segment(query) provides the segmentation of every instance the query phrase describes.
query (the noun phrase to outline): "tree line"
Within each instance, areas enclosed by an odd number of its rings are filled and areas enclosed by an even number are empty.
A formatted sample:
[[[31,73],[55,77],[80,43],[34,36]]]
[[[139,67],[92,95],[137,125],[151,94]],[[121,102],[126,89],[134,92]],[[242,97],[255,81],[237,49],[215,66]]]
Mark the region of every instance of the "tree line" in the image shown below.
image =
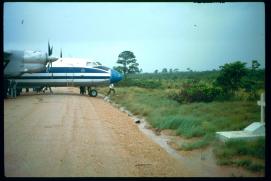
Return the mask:
[[[169,93],[169,97],[181,102],[211,101],[219,97],[224,99],[232,97],[237,92],[241,89],[248,93],[252,99],[256,99],[258,96],[257,91],[260,89],[264,89],[264,80],[265,70],[260,68],[260,63],[256,60],[252,60],[249,67],[246,62],[237,61],[221,65],[218,70],[196,72],[187,67],[187,71],[180,71],[176,68],[172,69],[163,68],[160,73],[157,69],[152,73],[142,73],[142,69],[140,70],[134,53],[130,51],[124,51],[119,54],[117,63],[121,65],[113,67],[124,75],[125,79],[118,84],[121,86],[135,86],[147,88],[180,88],[178,92]]]

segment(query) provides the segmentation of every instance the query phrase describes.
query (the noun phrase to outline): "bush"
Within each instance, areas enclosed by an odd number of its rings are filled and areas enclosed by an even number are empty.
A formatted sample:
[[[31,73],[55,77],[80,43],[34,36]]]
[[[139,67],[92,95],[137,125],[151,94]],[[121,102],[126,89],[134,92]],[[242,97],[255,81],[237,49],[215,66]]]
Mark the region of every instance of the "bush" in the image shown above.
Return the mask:
[[[122,81],[119,83],[117,84],[120,86],[127,86],[125,87],[135,86],[143,88],[151,88],[149,89],[159,88],[161,87],[161,83],[159,81],[153,80],[136,79],[132,78],[126,78],[126,79]]]
[[[211,102],[223,93],[221,88],[217,87],[209,86],[207,84],[201,83],[195,83],[191,82],[193,83],[184,83],[179,91],[175,91],[169,92],[168,97],[181,103],[200,102]]]

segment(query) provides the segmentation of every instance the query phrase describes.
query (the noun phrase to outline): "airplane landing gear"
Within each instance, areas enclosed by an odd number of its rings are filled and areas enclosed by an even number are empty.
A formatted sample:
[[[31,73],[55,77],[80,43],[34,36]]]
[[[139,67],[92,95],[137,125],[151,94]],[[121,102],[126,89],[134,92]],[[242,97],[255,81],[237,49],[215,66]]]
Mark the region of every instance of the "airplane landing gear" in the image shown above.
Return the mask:
[[[22,88],[18,89],[17,87],[16,92],[16,96],[19,96],[22,91]]]
[[[92,97],[96,97],[98,94],[97,90],[95,89],[91,89],[93,88],[88,87],[88,95]]]
[[[19,93],[20,95],[21,89],[17,89],[17,82],[14,80],[5,80],[5,82],[4,95],[7,99],[8,95],[12,97],[12,98],[16,98],[17,95],[18,97]]]

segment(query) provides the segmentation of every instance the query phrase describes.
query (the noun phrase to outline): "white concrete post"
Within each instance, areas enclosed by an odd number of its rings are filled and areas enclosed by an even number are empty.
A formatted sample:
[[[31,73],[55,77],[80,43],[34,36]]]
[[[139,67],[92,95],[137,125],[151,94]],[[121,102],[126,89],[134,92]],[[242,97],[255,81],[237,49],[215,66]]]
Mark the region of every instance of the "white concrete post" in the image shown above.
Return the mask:
[[[261,100],[256,102],[258,103],[257,104],[260,106],[261,106],[261,123],[265,123],[265,95],[263,92],[261,95]]]

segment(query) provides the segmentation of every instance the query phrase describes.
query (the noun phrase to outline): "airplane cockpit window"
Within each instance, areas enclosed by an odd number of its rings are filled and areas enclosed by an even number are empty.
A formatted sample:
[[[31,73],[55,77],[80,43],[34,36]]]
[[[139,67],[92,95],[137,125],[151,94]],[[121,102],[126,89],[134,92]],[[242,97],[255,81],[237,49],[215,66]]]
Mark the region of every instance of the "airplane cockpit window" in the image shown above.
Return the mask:
[[[86,65],[88,67],[93,67],[97,66],[96,62],[87,62]]]
[[[103,65],[99,62],[87,62],[86,65],[88,67],[97,68],[107,71],[110,69],[108,67],[102,66]]]
[[[101,66],[102,64],[99,62],[88,62],[87,61],[86,66],[91,67]]]

